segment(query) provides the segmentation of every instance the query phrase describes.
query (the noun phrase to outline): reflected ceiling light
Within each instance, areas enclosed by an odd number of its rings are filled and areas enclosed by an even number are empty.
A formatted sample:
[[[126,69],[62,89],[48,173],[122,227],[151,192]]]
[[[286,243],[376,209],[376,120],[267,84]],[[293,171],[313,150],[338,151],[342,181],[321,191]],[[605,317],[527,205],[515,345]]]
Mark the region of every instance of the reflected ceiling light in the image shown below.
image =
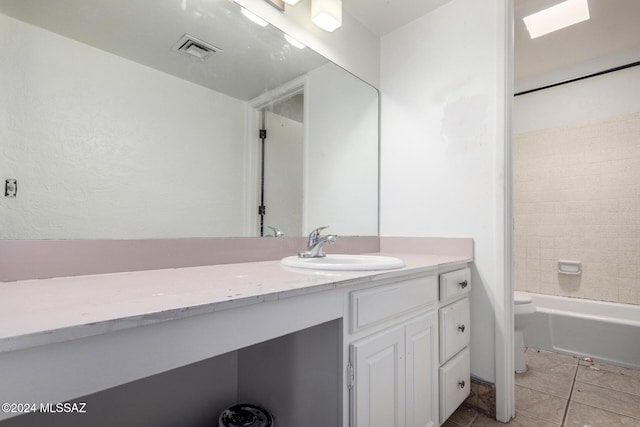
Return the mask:
[[[241,7],[241,13],[250,20],[255,23],[265,28],[268,24],[268,22],[262,19],[256,15],[249,11],[243,7]]]
[[[295,6],[300,0],[284,0],[285,3],[291,5],[291,6]]]
[[[311,9],[311,18],[313,23],[322,29],[329,32],[333,32],[342,25],[342,0],[312,0]]]
[[[523,18],[531,39],[535,38],[590,19],[588,4],[587,0],[567,0],[563,2]]]
[[[305,45],[287,34],[284,34],[284,37],[287,42],[291,45],[299,49],[302,49],[306,47]]]
[[[264,0],[268,3],[277,9],[282,12],[284,12],[285,6],[285,1],[281,0]]]

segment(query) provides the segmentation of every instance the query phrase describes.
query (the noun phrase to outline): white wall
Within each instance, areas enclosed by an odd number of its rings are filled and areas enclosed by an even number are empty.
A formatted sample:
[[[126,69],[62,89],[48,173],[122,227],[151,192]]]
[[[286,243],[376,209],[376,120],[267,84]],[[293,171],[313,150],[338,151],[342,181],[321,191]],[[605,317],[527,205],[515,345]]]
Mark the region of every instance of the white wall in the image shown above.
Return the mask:
[[[334,64],[328,64],[308,73],[305,97],[306,144],[304,173],[303,230],[309,231],[319,226],[329,225],[330,229],[325,233],[362,236],[376,235],[378,231],[378,93],[371,87],[347,74]]]
[[[505,326],[502,318],[505,290],[502,265],[504,258],[504,204],[503,199],[504,177],[504,107],[506,48],[506,1],[479,2],[474,0],[453,1],[383,37],[381,41],[381,235],[386,236],[469,236],[474,238],[475,263],[472,279],[472,332],[471,337],[472,375],[492,382],[496,379],[494,317]]]
[[[266,212],[263,218],[263,236],[272,236],[274,231],[267,227],[273,227],[283,232],[285,236],[303,236],[307,232],[302,228],[303,172],[303,154],[304,124],[266,110],[264,119],[268,135],[264,148],[264,203],[266,207]],[[255,218],[259,223],[259,215]]]
[[[0,70],[0,127],[2,183],[7,178],[18,179],[18,198],[0,198],[1,238],[128,238],[210,236],[241,236],[243,229],[244,149],[244,103],[240,101],[13,19],[0,14],[0,49],[3,53]]]
[[[526,91],[558,82],[569,80],[574,78],[588,75],[637,61],[640,56],[640,48],[618,52],[612,52],[607,56],[580,63],[573,66],[554,70],[548,73],[514,81],[514,93]],[[618,37],[618,34],[612,32],[610,37]]]
[[[640,111],[640,66],[626,69],[523,95],[514,97],[512,130],[515,135],[538,130],[559,127],[623,115]]]
[[[375,87],[379,87],[379,38],[343,10],[343,26],[331,33],[320,29],[311,22],[310,4],[309,0],[302,1],[295,6],[286,5],[285,13],[280,12],[263,0],[234,0],[235,2],[248,9],[332,61]]]
[[[551,294],[627,303],[640,304],[640,242],[639,238],[640,206],[636,190],[640,181],[640,101],[640,66],[516,97],[514,101],[513,180],[514,228],[514,282],[516,289]],[[558,275],[557,268],[559,258],[582,261],[583,273],[579,276]]]

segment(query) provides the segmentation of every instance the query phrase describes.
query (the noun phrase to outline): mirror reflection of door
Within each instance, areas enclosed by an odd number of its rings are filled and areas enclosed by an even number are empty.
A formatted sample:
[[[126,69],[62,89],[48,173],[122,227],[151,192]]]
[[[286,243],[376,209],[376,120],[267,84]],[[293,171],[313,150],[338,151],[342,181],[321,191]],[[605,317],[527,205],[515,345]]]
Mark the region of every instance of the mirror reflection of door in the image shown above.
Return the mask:
[[[264,128],[268,131],[264,146],[264,174],[263,189],[265,212],[263,219],[263,236],[274,235],[273,230],[267,227],[275,227],[287,236],[302,236],[303,143],[304,130],[302,110],[302,95],[298,94],[269,107],[269,111],[264,112]]]

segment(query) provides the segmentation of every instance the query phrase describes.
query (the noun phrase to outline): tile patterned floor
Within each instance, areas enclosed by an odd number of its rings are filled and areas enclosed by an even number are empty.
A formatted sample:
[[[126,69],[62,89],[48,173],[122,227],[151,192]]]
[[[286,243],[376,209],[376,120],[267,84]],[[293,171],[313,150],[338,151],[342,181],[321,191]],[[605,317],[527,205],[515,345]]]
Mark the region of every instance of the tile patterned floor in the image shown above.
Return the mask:
[[[461,407],[444,423],[443,427],[486,427],[506,425],[520,427],[640,427],[640,371],[599,363],[590,363],[570,356],[529,348],[525,354],[529,370],[523,374],[516,374],[515,383],[516,407],[516,417],[508,424],[501,423],[487,417],[469,408]]]

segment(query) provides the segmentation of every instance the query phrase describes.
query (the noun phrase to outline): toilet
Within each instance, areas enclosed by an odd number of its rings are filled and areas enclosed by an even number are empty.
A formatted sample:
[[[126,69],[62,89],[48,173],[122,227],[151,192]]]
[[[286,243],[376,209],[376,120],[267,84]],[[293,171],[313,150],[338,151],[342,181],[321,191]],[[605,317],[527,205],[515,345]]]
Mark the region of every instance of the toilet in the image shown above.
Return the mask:
[[[514,294],[514,328],[515,332],[514,337],[515,373],[523,373],[527,371],[524,352],[525,352],[525,348],[523,334],[524,330],[530,322],[532,317],[536,310],[531,296],[525,292],[515,291]]]

